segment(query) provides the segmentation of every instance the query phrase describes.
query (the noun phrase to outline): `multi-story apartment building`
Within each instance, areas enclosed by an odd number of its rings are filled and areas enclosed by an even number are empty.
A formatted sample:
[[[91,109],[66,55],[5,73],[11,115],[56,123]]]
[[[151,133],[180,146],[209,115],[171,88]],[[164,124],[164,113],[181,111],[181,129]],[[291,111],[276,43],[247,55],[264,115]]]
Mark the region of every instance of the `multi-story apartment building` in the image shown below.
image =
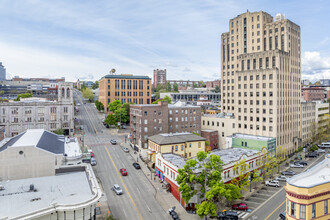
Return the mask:
[[[74,111],[73,94],[72,90],[73,88],[71,83],[60,83],[58,87],[58,99],[55,101],[51,101],[39,98],[33,98],[21,99],[21,101],[16,101],[2,102],[0,106],[0,125],[5,126],[5,137],[12,137],[28,129],[37,128],[52,131],[59,129],[63,129],[66,135],[71,135],[74,131]]]
[[[312,87],[308,88],[302,88],[302,96],[305,101],[324,101],[324,88]]]
[[[5,80],[6,80],[6,70],[4,66],[3,66],[1,62],[0,63],[0,81]]]
[[[311,142],[312,140],[312,127],[314,122],[316,122],[316,102],[301,102],[301,129],[302,135],[301,133],[302,140],[302,144],[303,146]]]
[[[156,89],[157,85],[166,85],[167,82],[166,77],[166,69],[162,70],[156,69],[153,71],[153,78],[154,80],[153,85]]]
[[[236,131],[240,133],[271,137],[276,137],[277,146],[282,145],[290,154],[298,148],[300,140],[300,126],[301,66],[300,27],[296,24],[285,18],[282,14],[277,14],[275,22],[272,16],[265,12],[262,11],[258,12],[247,12],[239,15],[229,21],[229,32],[223,33],[221,37],[221,58],[222,100],[223,112],[227,112],[234,113],[236,121]]]
[[[330,79],[321,79],[320,82],[321,86],[328,86],[329,88],[330,84]]]
[[[201,119],[201,108],[198,106],[194,106],[186,105],[182,103],[170,104],[169,106],[167,102],[158,102],[158,104],[140,105],[130,105],[130,137],[131,143],[139,147],[148,148],[148,137],[158,134],[163,133],[171,133],[194,132],[200,135],[201,127],[200,121]]]
[[[151,79],[147,76],[143,76],[129,75],[124,74],[120,75],[107,75],[103,77],[99,80],[99,100],[103,105],[106,112],[109,112],[108,104],[115,100],[119,100],[123,103],[147,104],[151,104]]]

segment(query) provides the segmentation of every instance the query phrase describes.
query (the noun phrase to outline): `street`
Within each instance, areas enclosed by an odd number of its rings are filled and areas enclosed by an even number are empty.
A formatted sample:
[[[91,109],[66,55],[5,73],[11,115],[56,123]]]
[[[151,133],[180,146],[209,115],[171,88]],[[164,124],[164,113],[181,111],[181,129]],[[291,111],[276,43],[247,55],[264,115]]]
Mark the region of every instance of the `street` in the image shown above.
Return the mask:
[[[249,215],[247,219],[250,220],[271,220],[280,219],[278,215],[282,212],[285,212],[285,208],[286,202],[285,204],[286,193],[283,187],[282,187],[275,193],[270,193],[268,194],[268,198],[265,202],[261,204]],[[290,168],[290,170],[294,170],[297,174],[302,172],[307,169],[310,168],[318,163],[324,159],[324,153],[317,158],[308,158],[308,166],[303,169],[299,168]],[[281,181],[281,186],[285,186],[287,184],[282,182]],[[273,187],[268,187],[264,186],[267,188],[271,188]]]
[[[124,134],[118,134],[112,129],[107,129],[102,123],[102,114],[98,113],[93,103],[84,101],[80,92],[75,91],[75,100],[77,104],[80,103],[79,109],[78,118],[85,134],[83,137],[84,144],[93,150],[97,164],[94,168],[94,172],[99,179],[106,195],[111,214],[117,219],[169,219],[169,215],[162,209],[155,198],[155,190],[141,170],[136,170],[132,165],[134,160],[130,155],[122,150],[119,144],[124,141]],[[123,195],[117,195],[111,189],[115,183],[123,189]],[[128,171],[128,176],[122,176],[118,169],[124,168]],[[110,139],[115,139],[118,145],[111,145]]]

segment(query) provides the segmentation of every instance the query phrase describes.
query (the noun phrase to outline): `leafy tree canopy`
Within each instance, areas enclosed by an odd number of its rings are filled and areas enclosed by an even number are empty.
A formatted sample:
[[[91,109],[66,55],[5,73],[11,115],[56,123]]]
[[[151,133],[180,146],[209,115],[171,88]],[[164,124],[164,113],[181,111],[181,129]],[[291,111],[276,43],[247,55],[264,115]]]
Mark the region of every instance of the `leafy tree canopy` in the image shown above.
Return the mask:
[[[94,97],[93,91],[89,88],[88,89],[87,87],[83,89],[82,92],[82,96],[90,101],[93,101]]]
[[[120,100],[115,100],[110,103],[109,104],[109,110],[114,113],[114,112],[122,106],[122,104]]]
[[[99,88],[99,82],[97,81],[95,81],[92,86],[92,88],[93,90]]]
[[[16,97],[15,101],[20,101],[21,98],[31,98],[33,96],[32,93],[25,93],[17,95],[17,99]]]

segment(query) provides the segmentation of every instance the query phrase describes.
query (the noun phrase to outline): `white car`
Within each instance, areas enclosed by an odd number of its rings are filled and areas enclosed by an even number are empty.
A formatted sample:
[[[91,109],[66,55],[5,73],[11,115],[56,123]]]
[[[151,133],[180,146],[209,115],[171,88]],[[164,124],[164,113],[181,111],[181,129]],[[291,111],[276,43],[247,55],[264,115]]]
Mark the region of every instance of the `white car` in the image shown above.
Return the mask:
[[[288,178],[285,176],[281,176],[281,175],[277,177],[276,176],[276,180],[281,181],[287,181]]]
[[[113,185],[112,190],[118,195],[124,194],[123,193],[123,192],[121,188],[118,184],[114,184],[114,187]]]
[[[278,180],[269,180],[271,181],[266,181],[265,184],[266,186],[270,186],[279,187],[280,185]]]
[[[78,103],[77,106],[80,106],[82,104]]]
[[[317,152],[320,153],[325,153],[325,150],[323,149],[318,149]]]
[[[297,164],[290,164],[290,168],[303,168],[305,167],[301,164],[295,163]]]

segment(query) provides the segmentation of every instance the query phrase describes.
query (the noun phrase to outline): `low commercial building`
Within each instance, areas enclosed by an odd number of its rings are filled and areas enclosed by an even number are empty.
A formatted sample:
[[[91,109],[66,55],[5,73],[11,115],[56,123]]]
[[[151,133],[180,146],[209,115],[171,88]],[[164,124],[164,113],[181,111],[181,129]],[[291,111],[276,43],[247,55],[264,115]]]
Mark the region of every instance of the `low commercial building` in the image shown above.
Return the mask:
[[[226,148],[242,148],[260,151],[265,147],[266,149],[274,155],[276,154],[276,138],[253,135],[249,135],[245,134],[236,133],[232,135],[227,137],[226,138]]]
[[[330,158],[327,158],[315,166],[289,179],[285,187],[286,193],[286,217],[288,220],[303,219],[315,219],[326,220],[330,219],[329,208],[330,192],[329,194],[330,182]]]
[[[3,189],[1,190],[0,209],[0,219],[16,220],[21,219],[48,219],[52,220],[63,219],[96,219],[96,205],[102,196],[102,192],[93,171],[92,166],[88,165],[86,166],[82,166],[74,171],[62,170],[61,174],[57,175],[48,176],[6,181],[0,181],[0,185]]]
[[[196,157],[199,151],[205,151],[205,138],[191,133],[173,133],[171,134],[160,134],[152,136],[148,138],[148,152],[149,160],[155,163],[155,157],[157,153],[170,153],[180,155],[185,158]]]
[[[2,102],[0,106],[0,125],[5,126],[5,137],[12,137],[28,129],[45,129],[50,131],[54,131],[59,129],[63,129],[66,135],[72,135],[74,131],[74,115],[73,88],[71,83],[60,83],[57,89],[58,91],[57,100],[49,100],[42,98],[28,98],[17,101]]]
[[[108,104],[115,100],[119,100],[123,103],[147,104],[151,104],[151,78],[147,76],[141,76],[129,74],[123,74],[121,75],[107,75],[103,77],[99,80],[99,101],[103,104],[105,112],[108,113],[109,111]]]
[[[11,138],[6,138],[0,142],[0,159],[1,163],[0,172],[0,179],[4,181],[11,180],[29,178],[48,176],[53,176],[61,167],[79,164],[81,162],[82,154],[78,142],[75,138],[66,138],[62,135],[58,135],[43,129],[28,129],[28,130],[17,135]]]
[[[219,87],[220,90],[221,86],[221,80],[215,80],[213,81],[207,81],[205,82],[206,88],[214,88]]]
[[[218,148],[221,149],[225,149],[226,147],[226,137],[229,136],[233,135],[236,131],[235,126],[235,118],[233,114],[230,114],[220,113],[218,114],[205,114],[203,115],[201,120],[202,120],[201,126],[202,130],[217,130],[218,132]]]
[[[130,142],[138,147],[146,149],[148,148],[148,138],[151,136],[162,133],[171,133],[194,132],[200,135],[201,127],[200,121],[201,115],[201,109],[199,106],[195,106],[187,105],[184,103],[179,102],[175,104],[169,104],[166,102],[158,102],[158,104],[130,105]]]
[[[224,183],[230,183],[234,179],[239,177],[240,172],[235,165],[241,162],[245,162],[247,164],[246,169],[242,174],[245,174],[252,171],[257,170],[263,165],[260,162],[262,157],[268,154],[267,148],[263,148],[261,151],[245,149],[237,148],[233,148],[231,149],[219,150],[215,150],[210,153],[214,154],[220,157],[223,163],[222,179]],[[157,153],[156,156],[155,171],[157,176],[162,180],[166,182],[170,185],[170,190],[173,195],[180,203],[183,206],[188,210],[195,209],[195,204],[201,202],[202,200],[199,195],[195,195],[186,205],[179,191],[179,186],[176,180],[178,173],[178,169],[183,169],[187,159],[179,155],[170,153],[165,154]]]

